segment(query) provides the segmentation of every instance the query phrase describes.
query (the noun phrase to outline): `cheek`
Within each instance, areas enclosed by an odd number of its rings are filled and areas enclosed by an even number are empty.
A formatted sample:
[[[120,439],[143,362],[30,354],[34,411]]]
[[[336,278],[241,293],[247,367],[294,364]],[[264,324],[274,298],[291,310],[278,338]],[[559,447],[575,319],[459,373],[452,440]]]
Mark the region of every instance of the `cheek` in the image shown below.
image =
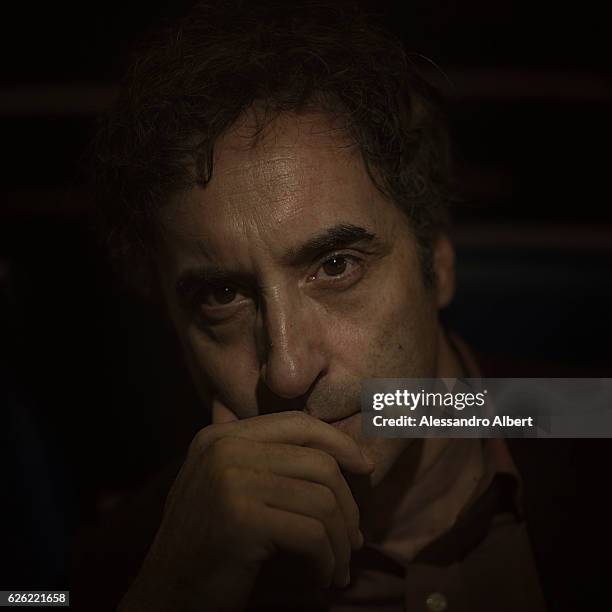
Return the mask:
[[[421,278],[408,267],[408,273],[395,275],[377,287],[369,288],[367,298],[362,294],[359,308],[352,311],[354,316],[338,318],[331,327],[330,337],[335,362],[354,377],[421,377],[432,376],[435,369],[435,353],[437,326],[437,313],[433,299],[419,283]]]
[[[205,340],[197,330],[187,336],[187,340],[194,364],[193,368],[193,375],[201,380],[206,380],[208,385],[229,408],[233,410],[240,419],[257,415],[256,397],[255,393],[259,376],[254,346],[245,340],[241,343],[223,346]]]

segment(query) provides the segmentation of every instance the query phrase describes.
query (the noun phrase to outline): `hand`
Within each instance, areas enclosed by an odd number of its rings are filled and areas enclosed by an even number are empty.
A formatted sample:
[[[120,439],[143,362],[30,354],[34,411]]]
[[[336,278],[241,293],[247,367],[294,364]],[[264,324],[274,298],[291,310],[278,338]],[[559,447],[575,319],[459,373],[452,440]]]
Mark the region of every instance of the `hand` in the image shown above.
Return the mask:
[[[348,584],[351,551],[364,543],[359,527],[359,511],[341,470],[366,475],[373,469],[352,439],[332,426],[304,413],[296,411],[268,414],[238,421],[230,410],[217,402],[215,406],[216,423],[200,430],[191,443],[186,459],[168,495],[160,528],[136,581],[120,605],[119,610],[197,610],[234,611],[243,609],[262,563],[279,552],[294,554],[308,561],[314,582],[322,586]]]

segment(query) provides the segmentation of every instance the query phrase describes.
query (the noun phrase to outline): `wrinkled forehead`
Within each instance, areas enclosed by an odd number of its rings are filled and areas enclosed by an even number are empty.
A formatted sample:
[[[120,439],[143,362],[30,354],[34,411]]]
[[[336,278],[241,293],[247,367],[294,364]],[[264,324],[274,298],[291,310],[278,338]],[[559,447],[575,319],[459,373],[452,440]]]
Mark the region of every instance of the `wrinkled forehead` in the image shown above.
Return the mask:
[[[333,119],[321,114],[282,115],[270,123],[254,138],[254,123],[246,116],[216,142],[212,179],[205,188],[197,187],[179,197],[169,206],[161,209],[159,219],[167,244],[185,255],[199,253],[204,243],[208,253],[227,253],[230,247],[248,246],[250,250],[284,251],[329,227],[342,223],[360,226],[374,233],[391,232],[397,227],[399,211],[379,193],[369,177],[358,149]]]

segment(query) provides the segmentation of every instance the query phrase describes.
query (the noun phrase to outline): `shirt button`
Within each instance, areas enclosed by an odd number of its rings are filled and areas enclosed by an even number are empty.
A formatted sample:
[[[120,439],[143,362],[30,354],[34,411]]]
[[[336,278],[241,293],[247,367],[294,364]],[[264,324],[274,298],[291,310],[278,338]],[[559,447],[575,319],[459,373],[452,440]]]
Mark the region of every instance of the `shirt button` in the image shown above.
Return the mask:
[[[442,612],[447,609],[448,603],[447,599],[442,593],[436,592],[429,595],[426,600],[427,609],[431,612]]]

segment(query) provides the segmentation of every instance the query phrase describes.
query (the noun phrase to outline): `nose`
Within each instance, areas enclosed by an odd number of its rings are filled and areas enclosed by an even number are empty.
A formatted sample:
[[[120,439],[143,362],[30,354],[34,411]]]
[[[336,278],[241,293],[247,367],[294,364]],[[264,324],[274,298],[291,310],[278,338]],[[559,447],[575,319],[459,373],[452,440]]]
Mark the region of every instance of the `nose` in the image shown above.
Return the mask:
[[[308,305],[300,295],[292,295],[285,291],[277,290],[269,294],[263,302],[259,337],[260,375],[267,388],[278,397],[292,399],[306,394],[325,370],[327,365],[323,344],[323,336],[320,322],[314,309]]]

